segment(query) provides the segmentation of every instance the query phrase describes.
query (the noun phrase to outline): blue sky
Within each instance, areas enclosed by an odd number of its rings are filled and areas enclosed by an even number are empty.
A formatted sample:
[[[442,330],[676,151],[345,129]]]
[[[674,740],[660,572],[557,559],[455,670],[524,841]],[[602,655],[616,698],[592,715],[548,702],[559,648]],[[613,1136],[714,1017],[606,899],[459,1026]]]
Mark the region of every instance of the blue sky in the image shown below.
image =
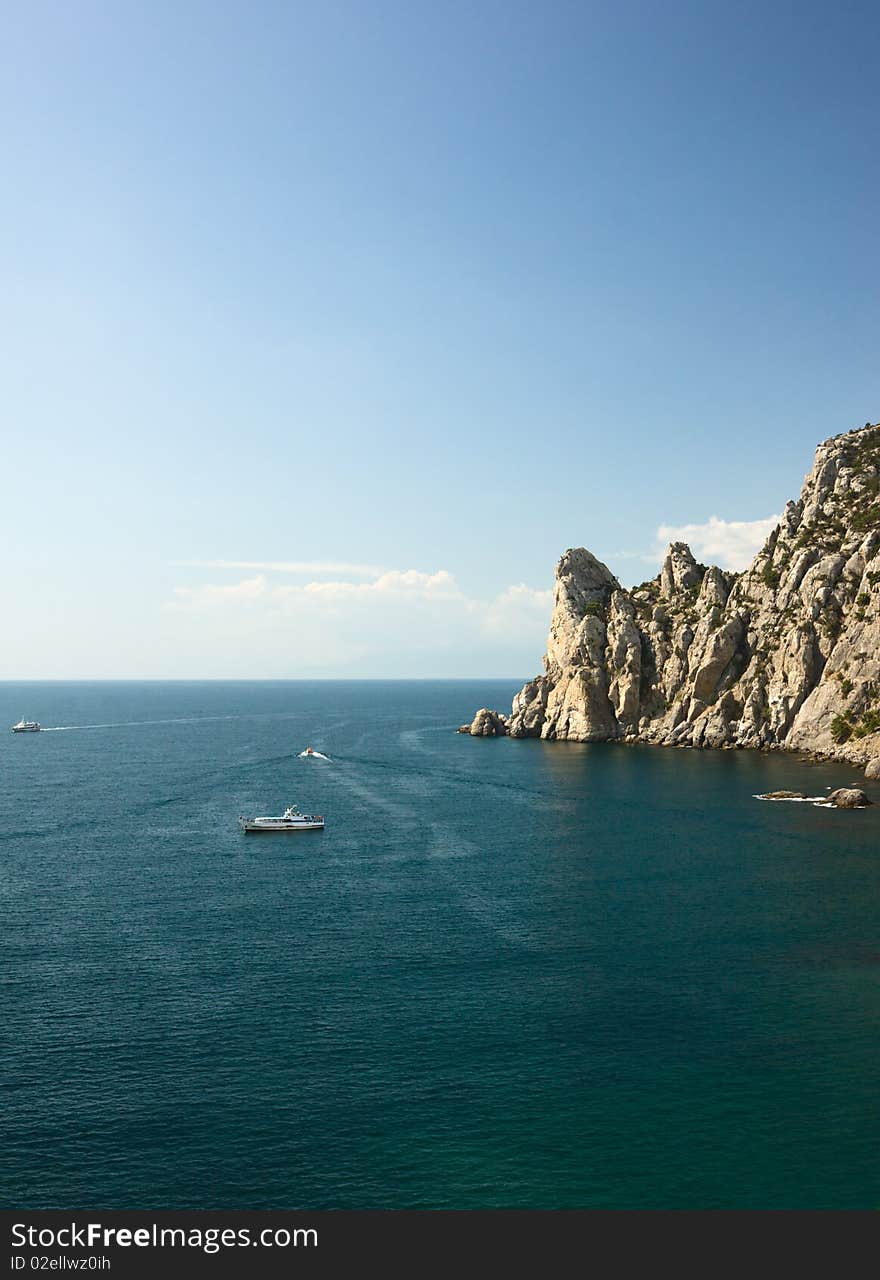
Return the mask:
[[[629,584],[655,572],[659,530],[721,522],[764,522],[797,492],[818,440],[878,417],[877,91],[880,13],[871,3],[326,3],[37,3],[4,6],[1,67],[0,370],[4,420],[1,586],[16,619],[0,646],[0,677],[418,675],[531,675],[540,664],[554,561],[568,545],[587,545]],[[739,529],[729,539],[731,564],[749,539]],[[710,544],[725,556],[726,524]]]

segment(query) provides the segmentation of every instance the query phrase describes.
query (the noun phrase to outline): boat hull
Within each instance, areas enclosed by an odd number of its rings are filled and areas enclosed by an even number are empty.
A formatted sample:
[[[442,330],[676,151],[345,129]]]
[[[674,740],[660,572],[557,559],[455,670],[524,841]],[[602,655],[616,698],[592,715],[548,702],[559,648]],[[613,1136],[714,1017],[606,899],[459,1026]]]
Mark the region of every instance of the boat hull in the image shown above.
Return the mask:
[[[12,733],[36,733],[42,730],[38,727],[12,727]]]
[[[244,835],[249,836],[292,836],[295,831],[324,831],[324,822],[310,822],[298,827],[243,827]]]
[[[290,834],[298,832],[324,830],[324,822],[319,823],[306,823],[278,825],[253,824],[247,823],[242,824],[243,831],[247,834]]]

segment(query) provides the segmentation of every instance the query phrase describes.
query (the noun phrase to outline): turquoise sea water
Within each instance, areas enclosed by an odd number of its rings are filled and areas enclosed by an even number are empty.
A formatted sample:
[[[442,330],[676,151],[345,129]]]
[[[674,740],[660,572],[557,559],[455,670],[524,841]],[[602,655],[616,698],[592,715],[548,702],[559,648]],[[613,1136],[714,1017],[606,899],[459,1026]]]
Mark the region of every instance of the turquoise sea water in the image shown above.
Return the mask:
[[[875,1207],[880,1201],[877,1036],[880,1019],[880,809],[851,813],[753,800],[753,793],[781,787],[815,791],[854,779],[853,769],[802,764],[789,757],[463,738],[451,732],[480,705],[508,706],[516,683],[0,684],[0,848],[3,1119],[0,1200],[9,1207],[123,1208],[596,1207]],[[278,812],[291,802],[326,815],[325,833],[245,838],[236,827],[239,812]],[[27,737],[4,731],[22,715],[62,729]],[[295,758],[307,743],[333,757],[329,764]]]

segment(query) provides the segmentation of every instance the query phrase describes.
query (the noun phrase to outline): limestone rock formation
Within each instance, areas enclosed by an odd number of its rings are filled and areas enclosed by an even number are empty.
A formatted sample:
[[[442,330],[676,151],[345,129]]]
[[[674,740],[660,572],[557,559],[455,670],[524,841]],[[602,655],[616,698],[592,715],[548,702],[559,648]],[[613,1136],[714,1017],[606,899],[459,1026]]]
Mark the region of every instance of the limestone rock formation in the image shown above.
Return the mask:
[[[865,777],[869,780],[876,780],[880,779],[880,755],[870,760],[867,765],[865,771]]]
[[[467,731],[473,736],[504,736],[507,732],[507,718],[496,711],[486,708],[481,708],[476,714],[473,721]]]
[[[512,736],[585,741],[622,740],[699,747],[743,747],[807,751],[862,764],[880,755],[880,423],[834,437],[820,445],[798,502],[791,502],[749,569],[739,575],[697,563],[685,543],[671,543],[658,577],[626,591],[606,566],[583,548],[566,551],[557,565],[554,602],[543,672],[516,695],[506,731]]]

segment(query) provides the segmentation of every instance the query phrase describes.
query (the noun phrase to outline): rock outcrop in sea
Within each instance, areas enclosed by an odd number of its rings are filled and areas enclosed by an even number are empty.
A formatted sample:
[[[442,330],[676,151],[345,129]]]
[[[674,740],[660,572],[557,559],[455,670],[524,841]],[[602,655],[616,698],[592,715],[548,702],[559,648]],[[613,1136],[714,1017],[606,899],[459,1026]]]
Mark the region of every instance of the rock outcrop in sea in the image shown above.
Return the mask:
[[[864,791],[858,788],[842,788],[832,791],[827,798],[827,804],[840,808],[861,808],[869,806],[872,802],[868,798]]]
[[[625,740],[677,746],[800,750],[861,764],[880,756],[880,423],[823,441],[798,501],[788,502],[781,520],[748,570],[736,574],[697,563],[686,543],[671,543],[658,576],[628,591],[586,548],[568,549],[557,564],[554,603],[543,673],[527,683],[515,698],[506,730],[511,736],[584,741]]]
[[[496,711],[485,708],[481,708],[476,714],[472,723],[468,726],[462,726],[459,732],[466,732],[473,736],[504,736],[508,731],[508,719]]]

